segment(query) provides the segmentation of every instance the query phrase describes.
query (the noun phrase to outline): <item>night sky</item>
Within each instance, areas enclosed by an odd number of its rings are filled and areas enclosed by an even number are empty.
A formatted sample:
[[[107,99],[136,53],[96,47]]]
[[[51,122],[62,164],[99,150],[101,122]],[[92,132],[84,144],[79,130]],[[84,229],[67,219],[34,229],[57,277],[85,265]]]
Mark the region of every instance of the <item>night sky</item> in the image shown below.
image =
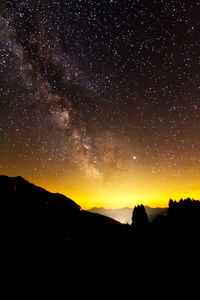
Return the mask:
[[[111,208],[130,206],[140,203],[151,206],[167,206],[170,197],[178,200],[182,197],[200,198],[200,1],[176,0],[132,0],[122,1],[112,0],[84,1],[68,0],[48,1],[42,0],[6,1],[2,0],[0,6],[0,173],[10,176],[20,175],[30,181],[51,191],[65,194],[86,209],[96,206]]]

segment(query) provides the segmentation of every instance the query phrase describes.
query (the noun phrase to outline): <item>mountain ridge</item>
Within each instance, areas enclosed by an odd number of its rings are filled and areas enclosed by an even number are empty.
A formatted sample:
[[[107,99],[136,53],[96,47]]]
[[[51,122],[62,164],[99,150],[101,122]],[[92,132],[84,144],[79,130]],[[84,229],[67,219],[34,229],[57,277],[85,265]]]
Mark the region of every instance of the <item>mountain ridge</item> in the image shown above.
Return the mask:
[[[81,208],[76,202],[64,195],[59,193],[53,193],[45,189],[30,182],[22,177],[23,176],[10,177],[6,175],[0,175],[0,186],[1,192],[2,190],[4,194],[9,193],[13,193],[17,194],[22,193],[30,193],[34,194],[32,196],[40,195],[41,199],[43,195],[45,200],[55,201],[56,199],[64,202],[72,208],[78,209],[82,209]]]
[[[131,224],[131,220],[133,208],[129,207],[125,207],[114,209],[106,209],[103,207],[94,207],[90,209],[86,210],[82,210],[81,206],[79,206],[76,202],[64,195],[59,193],[53,193],[45,189],[30,182],[21,176],[11,177],[4,175],[0,175],[0,188],[6,196],[6,193],[13,194],[8,196],[11,197],[15,195],[24,194],[31,194],[31,198],[35,197],[40,200],[47,204],[53,202],[61,204],[66,205],[73,209],[77,210],[81,210],[89,213],[93,213],[110,218],[114,221]],[[158,214],[167,214],[167,208],[163,208],[159,207],[153,208],[148,206],[144,206],[146,211],[149,219],[151,222]]]
[[[60,204],[68,207],[68,209],[72,209],[76,211],[80,212],[84,215],[90,216],[94,215],[101,220],[106,220],[118,224],[118,222],[109,217],[104,216],[101,214],[91,212],[87,210],[83,210],[80,205],[79,205],[73,200],[64,195],[57,192],[53,193],[45,189],[30,182],[21,176],[10,177],[6,175],[0,175],[0,188],[2,195],[4,199],[8,198],[9,203],[15,204],[14,200],[26,200],[22,201],[24,206],[30,202],[35,201],[37,204],[39,200],[41,204],[46,207],[51,205]]]
[[[106,209],[103,207],[94,207],[89,210],[89,211],[102,214],[110,217],[120,222],[121,223],[126,223],[131,224],[132,220],[131,221],[132,215],[132,213],[134,208],[128,207],[119,208],[115,209]],[[155,207],[155,208],[147,206],[144,206],[148,216],[150,222],[152,222],[155,217],[162,214],[162,215],[166,215],[167,213],[168,208],[166,207]]]

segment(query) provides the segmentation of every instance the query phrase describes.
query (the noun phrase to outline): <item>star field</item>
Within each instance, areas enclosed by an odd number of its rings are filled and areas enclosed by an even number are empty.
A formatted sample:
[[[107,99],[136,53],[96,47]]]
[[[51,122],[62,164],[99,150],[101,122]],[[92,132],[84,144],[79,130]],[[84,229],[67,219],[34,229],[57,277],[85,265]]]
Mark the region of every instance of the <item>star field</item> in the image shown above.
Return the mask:
[[[70,196],[84,207],[98,206],[121,207],[141,202],[154,206],[167,204],[169,197],[189,196],[200,197],[200,1],[157,1],[128,0],[94,1],[44,1],[12,1],[1,1],[0,10],[0,172],[11,176],[20,175],[52,191],[58,191]]]

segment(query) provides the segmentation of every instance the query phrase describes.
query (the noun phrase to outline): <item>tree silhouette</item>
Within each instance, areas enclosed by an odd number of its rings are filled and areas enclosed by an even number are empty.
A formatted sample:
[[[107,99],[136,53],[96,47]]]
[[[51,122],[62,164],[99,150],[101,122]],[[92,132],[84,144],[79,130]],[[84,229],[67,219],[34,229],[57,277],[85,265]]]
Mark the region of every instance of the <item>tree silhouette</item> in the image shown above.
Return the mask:
[[[132,217],[132,225],[137,227],[140,228],[147,226],[149,223],[148,217],[144,207],[143,205],[137,205],[139,206],[135,206],[133,210]]]
[[[188,251],[192,249],[200,249],[199,229],[200,227],[200,201],[194,200],[189,198],[182,200],[181,198],[179,202],[171,200],[169,202],[168,217],[169,235],[172,243],[181,249]]]

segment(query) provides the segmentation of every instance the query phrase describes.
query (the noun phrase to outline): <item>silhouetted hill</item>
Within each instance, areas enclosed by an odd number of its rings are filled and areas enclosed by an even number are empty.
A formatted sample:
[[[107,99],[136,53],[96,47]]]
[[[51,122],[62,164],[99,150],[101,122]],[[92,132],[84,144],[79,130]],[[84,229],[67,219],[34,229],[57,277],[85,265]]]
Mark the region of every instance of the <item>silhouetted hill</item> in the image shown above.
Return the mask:
[[[5,221],[4,234],[11,244],[16,248],[23,247],[37,247],[35,248],[46,247],[63,248],[68,249],[72,247],[79,249],[80,243],[84,249],[84,243],[93,244],[98,240],[100,243],[101,239],[100,236],[104,235],[105,231],[108,235],[113,225],[119,225],[120,223],[108,217],[82,210],[81,207],[68,197],[58,193],[52,193],[29,182],[20,176],[14,177],[10,177],[3,175],[0,178],[0,183],[1,203],[3,208]]]
[[[118,209],[104,209],[103,207],[99,208],[94,207],[89,211],[96,213],[102,214],[103,215],[108,216],[122,223],[126,223],[131,224],[132,221],[131,221],[133,209],[134,208],[126,207]],[[154,220],[153,219],[159,215],[166,215],[167,213],[168,208],[159,208],[161,207],[154,208],[146,206],[145,205],[145,209],[146,211],[150,222]]]
[[[122,270],[126,267],[138,274],[136,270],[151,270],[157,263],[157,267],[172,269],[175,265],[178,270],[194,267],[199,268],[200,246],[199,236],[200,224],[200,209],[199,202],[188,199],[179,203],[171,201],[168,214],[159,216],[151,223],[144,227],[121,224],[112,218],[99,214],[82,210],[79,205],[64,195],[52,193],[29,182],[20,176],[16,177],[0,176],[0,190],[3,226],[3,244],[6,248],[6,256],[9,262],[17,261],[21,265],[22,261],[26,264],[34,259],[41,262],[45,259],[48,266],[52,266],[52,262],[64,266],[64,270],[68,272],[70,263],[73,268],[82,266],[86,275],[89,266],[93,269],[92,274],[99,273],[100,268],[112,276],[111,265]],[[150,214],[167,213],[162,209],[144,208]],[[125,210],[133,212],[131,208],[125,208]]]
[[[164,208],[159,207],[153,208],[148,206],[144,206],[148,216],[150,222],[154,220],[155,218],[156,217],[160,215],[167,215],[168,209],[168,207],[164,207]]]
[[[52,193],[40,187],[34,185],[34,184],[30,183],[22,177],[21,176],[13,177],[9,177],[4,175],[0,175],[0,191],[4,194],[4,198],[7,196],[11,197],[16,197],[20,196],[20,199],[26,198],[26,202],[33,200],[33,199],[36,201],[40,200],[41,202],[40,204],[48,205],[52,205],[55,201],[59,201],[59,204],[62,205],[66,206],[70,209],[76,209],[80,210],[81,207],[72,200],[69,198],[61,194],[57,193]]]

